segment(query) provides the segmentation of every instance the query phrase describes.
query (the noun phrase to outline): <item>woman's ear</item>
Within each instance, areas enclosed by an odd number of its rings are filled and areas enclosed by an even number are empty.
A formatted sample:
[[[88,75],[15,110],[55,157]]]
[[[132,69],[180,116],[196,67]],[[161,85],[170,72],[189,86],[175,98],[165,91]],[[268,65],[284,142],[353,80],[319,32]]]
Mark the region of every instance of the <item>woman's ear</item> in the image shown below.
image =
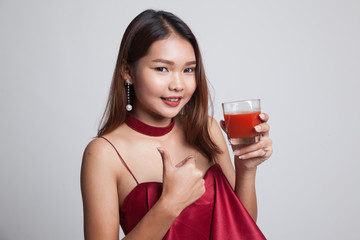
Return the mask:
[[[121,66],[121,75],[123,79],[128,80],[132,83],[133,83],[134,77],[132,68],[124,61],[122,65]]]

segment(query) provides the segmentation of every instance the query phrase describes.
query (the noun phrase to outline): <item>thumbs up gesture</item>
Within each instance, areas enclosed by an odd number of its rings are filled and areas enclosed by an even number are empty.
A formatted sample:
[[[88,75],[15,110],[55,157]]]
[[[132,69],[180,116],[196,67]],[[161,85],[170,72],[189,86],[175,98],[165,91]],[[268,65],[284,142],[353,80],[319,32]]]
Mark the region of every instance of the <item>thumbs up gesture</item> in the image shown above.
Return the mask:
[[[201,197],[205,192],[205,182],[203,178],[203,174],[200,170],[196,168],[195,162],[196,162],[195,158],[190,156],[186,158],[176,165],[172,163],[169,153],[164,149],[159,147],[158,150],[162,158],[163,164],[163,188],[161,198],[167,201],[170,207],[172,207],[180,214],[181,211]]]

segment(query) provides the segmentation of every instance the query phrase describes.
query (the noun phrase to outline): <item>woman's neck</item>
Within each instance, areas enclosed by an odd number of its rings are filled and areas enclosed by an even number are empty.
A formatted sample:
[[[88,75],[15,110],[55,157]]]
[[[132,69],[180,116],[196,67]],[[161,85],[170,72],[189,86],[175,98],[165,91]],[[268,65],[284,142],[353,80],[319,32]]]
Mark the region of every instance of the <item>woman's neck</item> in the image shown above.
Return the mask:
[[[175,124],[175,120],[174,118],[169,121],[166,126],[159,126],[159,124],[155,125],[151,125],[144,122],[140,120],[135,116],[129,113],[125,122],[130,128],[142,134],[155,137],[162,136],[170,132],[173,128]]]
[[[129,114],[131,114],[137,119],[142,122],[148,125],[156,127],[165,127],[169,125],[171,123],[172,119],[173,118],[168,118],[160,116],[156,116],[149,114],[143,114],[145,113],[139,114],[138,112],[134,111]]]

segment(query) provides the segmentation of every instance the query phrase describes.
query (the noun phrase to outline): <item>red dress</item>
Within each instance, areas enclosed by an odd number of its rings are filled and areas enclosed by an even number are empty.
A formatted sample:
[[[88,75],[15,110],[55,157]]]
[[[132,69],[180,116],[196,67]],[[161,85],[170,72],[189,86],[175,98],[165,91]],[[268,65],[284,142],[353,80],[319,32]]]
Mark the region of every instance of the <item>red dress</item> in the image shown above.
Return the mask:
[[[209,168],[204,177],[206,190],[203,196],[183,210],[174,222],[163,239],[172,240],[206,240],[210,239],[217,240],[224,240],[228,239],[235,240],[266,239],[244,207],[236,195],[224,174],[217,163]],[[126,197],[120,210],[120,224],[125,234],[128,234],[154,205],[160,197],[162,192],[162,183],[156,182],[152,182],[138,183],[138,182],[114,146],[108,140],[104,138],[113,146],[124,165],[127,168],[138,184]]]

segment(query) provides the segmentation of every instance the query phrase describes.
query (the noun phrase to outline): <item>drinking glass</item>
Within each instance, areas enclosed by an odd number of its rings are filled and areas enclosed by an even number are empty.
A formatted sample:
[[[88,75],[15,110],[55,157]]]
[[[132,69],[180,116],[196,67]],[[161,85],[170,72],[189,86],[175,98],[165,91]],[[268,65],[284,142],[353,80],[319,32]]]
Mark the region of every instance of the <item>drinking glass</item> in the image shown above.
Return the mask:
[[[254,143],[259,141],[261,136],[255,131],[254,127],[261,123],[259,115],[261,112],[260,99],[251,99],[249,100],[245,100],[229,102],[222,103],[223,112],[225,121],[226,130],[228,135],[229,141],[233,148],[236,146],[242,146]]]

